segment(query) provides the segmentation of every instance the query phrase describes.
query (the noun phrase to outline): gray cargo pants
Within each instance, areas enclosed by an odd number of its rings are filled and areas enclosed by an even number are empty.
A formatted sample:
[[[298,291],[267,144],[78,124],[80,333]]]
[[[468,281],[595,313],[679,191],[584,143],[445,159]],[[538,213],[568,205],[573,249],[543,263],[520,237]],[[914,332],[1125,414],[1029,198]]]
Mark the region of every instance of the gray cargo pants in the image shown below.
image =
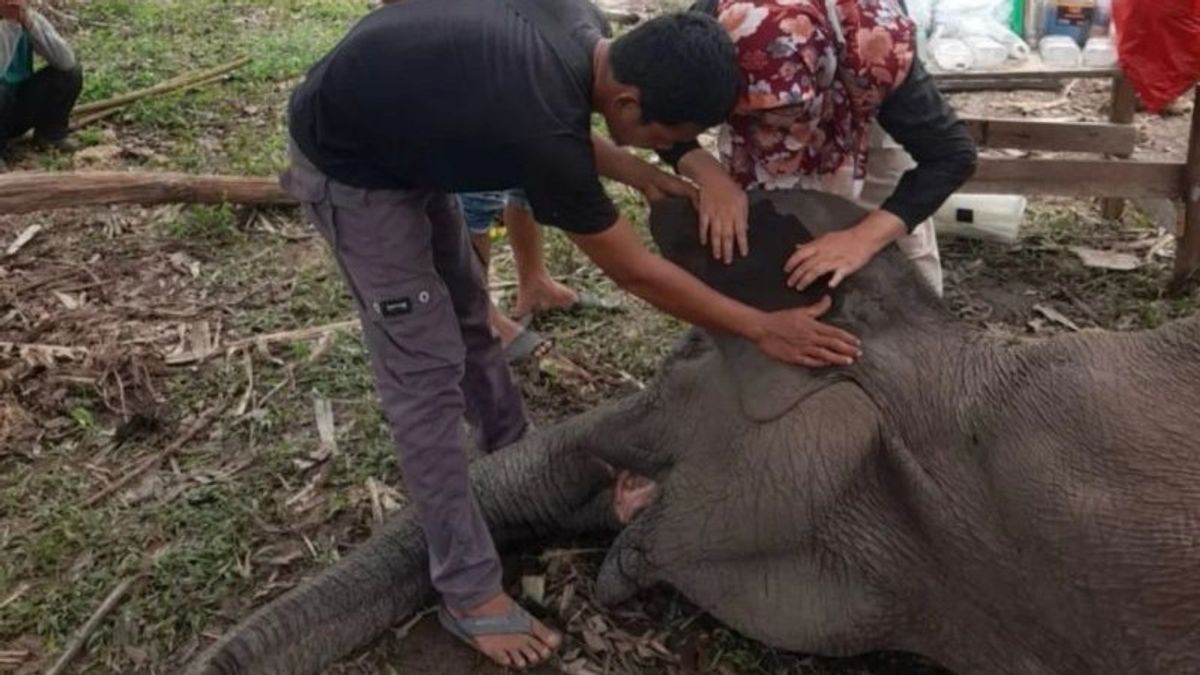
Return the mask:
[[[488,327],[486,287],[454,197],[425,190],[361,190],[325,177],[293,146],[291,167],[282,175],[282,186],[302,203],[306,215],[331,247],[353,296],[371,359],[377,391],[392,433],[404,480],[428,542],[432,583],[450,607],[463,610],[480,604],[501,590],[501,570],[497,553],[469,484],[462,416],[472,424],[485,453],[517,441],[528,428],[524,408],[499,344]]]

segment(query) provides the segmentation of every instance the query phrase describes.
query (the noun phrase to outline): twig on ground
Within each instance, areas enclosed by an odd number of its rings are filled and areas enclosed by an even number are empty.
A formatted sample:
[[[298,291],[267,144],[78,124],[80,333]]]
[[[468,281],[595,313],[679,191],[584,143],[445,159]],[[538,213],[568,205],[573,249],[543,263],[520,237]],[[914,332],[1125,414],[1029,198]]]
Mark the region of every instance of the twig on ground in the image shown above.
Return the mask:
[[[397,639],[402,639],[407,636],[416,625],[425,618],[436,612],[436,607],[429,607],[419,612],[394,631],[394,634]]]
[[[31,356],[40,356],[73,360],[86,359],[91,353],[88,348],[59,345],[31,343],[20,343],[5,341],[0,341],[0,354],[6,354],[14,352],[24,358]]]
[[[85,501],[85,506],[92,506],[104,500],[130,483],[151,468],[160,464],[171,456],[190,441],[214,420],[225,407],[224,400],[206,410],[197,417],[180,436],[167,447],[145,459],[129,472]]]
[[[32,586],[27,582],[23,582],[18,586],[16,590],[12,593],[0,603],[0,610],[12,604],[22,597]]]
[[[218,349],[212,349],[201,353],[192,352],[166,357],[166,363],[170,365],[187,365],[203,361],[223,353],[234,353],[242,349],[259,346],[265,346],[274,343],[300,341],[320,337],[328,333],[356,328],[360,325],[356,319],[317,326],[260,335],[233,341]]]
[[[141,99],[172,91],[190,85],[224,75],[245,65],[250,62],[250,57],[244,56],[229,62],[206,70],[187,73],[171,78],[155,85],[103,100],[89,103],[78,106],[72,111],[73,115],[82,116],[124,106]]]
[[[240,417],[245,414],[250,403],[254,392],[254,380],[253,357],[248,351],[244,355],[244,363],[247,379],[246,388],[237,407],[234,412],[234,417]]]
[[[107,615],[116,607],[140,576],[136,575],[122,581],[113,589],[87,621],[74,635],[56,662],[46,671],[46,675],[58,675],[66,669],[70,662],[79,652]]]

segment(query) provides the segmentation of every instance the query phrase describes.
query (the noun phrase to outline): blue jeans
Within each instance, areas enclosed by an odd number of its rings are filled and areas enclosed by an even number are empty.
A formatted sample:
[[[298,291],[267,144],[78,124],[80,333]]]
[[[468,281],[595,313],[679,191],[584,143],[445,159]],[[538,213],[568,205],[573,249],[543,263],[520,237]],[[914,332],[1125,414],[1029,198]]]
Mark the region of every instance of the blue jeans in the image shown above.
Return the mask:
[[[499,216],[506,205],[529,210],[529,204],[523,191],[519,189],[511,189],[504,191],[497,191],[462,193],[457,195],[462,209],[465,222],[470,233],[474,235],[486,233]]]

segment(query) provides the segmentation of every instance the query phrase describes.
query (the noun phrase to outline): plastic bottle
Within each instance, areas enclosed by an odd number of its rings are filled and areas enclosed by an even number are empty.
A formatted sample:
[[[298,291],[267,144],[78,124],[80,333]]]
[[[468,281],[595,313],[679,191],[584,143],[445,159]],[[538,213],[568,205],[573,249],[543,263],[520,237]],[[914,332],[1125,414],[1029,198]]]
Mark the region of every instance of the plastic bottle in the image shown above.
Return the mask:
[[[1090,33],[1096,12],[1096,0],[1046,0],[1045,9],[1044,36],[1063,35],[1072,38],[1081,48]]]
[[[1081,50],[1073,38],[1063,35],[1047,35],[1041,39],[1039,46],[1039,52],[1045,65],[1049,67],[1062,68],[1070,68],[1079,66],[1081,58]]]
[[[1084,66],[1100,68],[1112,68],[1118,61],[1116,49],[1111,38],[1103,36],[1089,38],[1082,53],[1082,62]]]
[[[973,67],[979,69],[992,69],[1002,66],[1008,58],[1010,52],[1006,47],[990,37],[975,35],[964,37],[963,41],[971,51],[972,55]]]
[[[951,196],[933,217],[936,230],[940,234],[969,237],[1007,243],[1017,242],[1028,199],[1019,195],[1000,195],[956,194]]]

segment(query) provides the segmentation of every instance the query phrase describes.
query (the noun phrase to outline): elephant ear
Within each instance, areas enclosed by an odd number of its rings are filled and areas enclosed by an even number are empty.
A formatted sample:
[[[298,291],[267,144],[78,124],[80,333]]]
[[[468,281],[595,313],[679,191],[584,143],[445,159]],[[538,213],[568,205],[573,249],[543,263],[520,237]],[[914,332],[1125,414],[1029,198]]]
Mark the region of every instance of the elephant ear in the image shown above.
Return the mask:
[[[736,258],[730,266],[712,258],[710,249],[699,242],[696,212],[689,201],[681,199],[662,200],[651,205],[650,232],[663,255],[722,294],[767,312],[814,304],[826,295],[832,295],[835,313],[841,304],[841,290],[830,291],[823,278],[801,293],[786,286],[785,263],[796,247],[822,234],[851,227],[867,213],[846,199],[811,191],[750,192],[749,234],[750,256]],[[726,335],[712,336],[721,353],[724,366],[746,416],[759,423],[779,418],[807,397],[834,381],[830,372],[785,365],[771,359],[745,340]]]

